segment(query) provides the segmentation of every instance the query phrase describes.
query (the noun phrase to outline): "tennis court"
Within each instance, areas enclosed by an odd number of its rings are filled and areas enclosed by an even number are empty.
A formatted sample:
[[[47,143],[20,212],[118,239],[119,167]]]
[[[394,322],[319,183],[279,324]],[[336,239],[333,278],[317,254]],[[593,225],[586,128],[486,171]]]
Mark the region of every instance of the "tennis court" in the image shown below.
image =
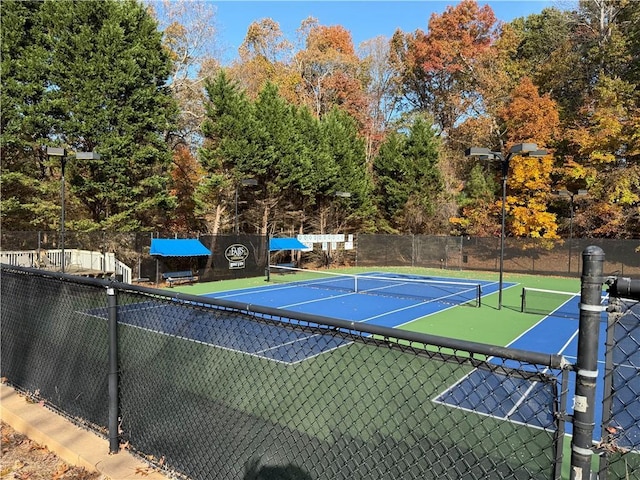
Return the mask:
[[[340,274],[322,271],[301,270],[289,267],[276,267],[277,273],[271,273],[269,281],[265,286],[204,294],[208,297],[235,301],[324,316],[357,322],[389,327],[399,327],[423,317],[431,315],[456,306],[479,307],[483,297],[498,291],[498,283],[493,281],[379,272],[368,272],[356,274]],[[507,283],[504,288],[512,287],[514,283]]]
[[[483,297],[496,293],[499,285],[495,281],[373,272],[350,275],[328,275],[324,272],[288,272],[271,275],[277,279],[262,286],[208,293],[203,296],[239,302],[248,305],[257,305],[389,327],[406,326],[412,322],[453,309],[466,314],[489,314],[487,309],[477,310]],[[211,323],[211,313],[194,310],[186,322],[184,318],[171,322],[185,311],[177,306],[148,302],[120,307],[124,323],[134,326],[211,345],[286,364],[294,364],[347,345],[346,341],[331,335],[311,334],[272,325],[225,317]],[[475,369],[432,398],[435,403],[537,428],[547,429],[554,424],[550,406],[555,400],[555,393],[546,386],[525,377],[504,376],[492,370]],[[530,289],[523,295],[522,316],[533,313],[539,320],[507,345],[519,349],[552,354],[560,353],[574,363],[577,355],[579,308],[579,293]],[[603,395],[604,347],[607,314],[603,312],[600,326],[599,373],[596,402],[601,405]],[[636,425],[625,433],[627,447],[637,450],[640,446],[640,428]],[[596,411],[594,439],[601,439],[601,409]],[[623,398],[628,408],[640,412],[640,400],[636,398]],[[501,360],[502,365],[527,370],[526,366]],[[505,291],[518,290],[514,282],[504,284]],[[569,393],[574,391],[575,375],[570,375]],[[106,311],[95,310],[91,314],[106,318]],[[567,424],[567,433],[571,434],[571,425]]]
[[[548,412],[542,416],[536,412],[544,411],[541,405],[531,405],[531,399],[544,399],[543,386],[523,380],[511,379],[511,388],[504,389],[505,382],[494,379],[497,374],[477,369],[436,398],[436,402],[444,403],[457,408],[464,408],[497,418],[522,423],[541,428],[551,424]],[[541,320],[510,343],[508,347],[552,354],[561,354],[574,364],[577,358],[580,294],[533,289],[528,292],[523,290],[523,309],[531,313],[549,312]],[[617,425],[626,425],[617,439],[618,446],[638,451],[640,447],[640,425],[627,419],[640,417],[640,398],[630,389],[625,389],[618,400],[627,407],[614,415],[612,424]],[[605,361],[605,343],[607,323],[607,313],[603,311],[601,315],[598,355],[598,376],[596,384],[596,404],[601,405],[603,400]],[[636,374],[636,367],[640,362],[640,353],[636,353],[636,358],[627,358],[613,365],[617,370],[632,376]],[[602,409],[598,408],[595,413],[594,441],[601,439]],[[569,377],[569,392],[575,391],[575,374]],[[634,342],[629,338],[617,338],[618,342]],[[567,433],[572,434],[572,423],[567,423]],[[573,414],[573,406],[568,404],[568,413]],[[499,384],[502,388],[492,388],[492,384]],[[606,303],[607,299],[603,292],[602,302]],[[631,352],[636,350],[630,346],[627,351]],[[552,402],[553,398],[549,396],[548,401]],[[623,344],[621,350],[626,350]]]

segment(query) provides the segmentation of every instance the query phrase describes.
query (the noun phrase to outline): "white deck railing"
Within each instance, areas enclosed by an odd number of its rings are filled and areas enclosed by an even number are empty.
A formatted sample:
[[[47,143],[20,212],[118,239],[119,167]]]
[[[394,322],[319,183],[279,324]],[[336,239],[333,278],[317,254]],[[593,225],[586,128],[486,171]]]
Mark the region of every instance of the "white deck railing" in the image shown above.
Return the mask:
[[[77,273],[98,275],[98,274],[122,276],[122,282],[131,283],[132,271],[127,265],[117,260],[112,252],[104,253],[86,250],[70,249],[65,249],[64,253],[65,259],[65,273]],[[0,251],[0,262],[11,265],[45,269],[50,270],[60,270],[62,263],[62,250]]]

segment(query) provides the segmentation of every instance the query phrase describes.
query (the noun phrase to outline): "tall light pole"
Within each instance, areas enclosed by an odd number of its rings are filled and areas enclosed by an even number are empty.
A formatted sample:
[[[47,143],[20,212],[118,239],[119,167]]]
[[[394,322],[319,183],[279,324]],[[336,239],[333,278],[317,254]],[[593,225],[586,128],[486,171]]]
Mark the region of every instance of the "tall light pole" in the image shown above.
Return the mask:
[[[67,159],[67,152],[64,148],[56,147],[47,147],[47,157],[60,157],[61,167],[61,212],[60,235],[61,259],[61,272],[65,273],[65,192],[65,170]],[[96,152],[78,152],[75,154],[77,159],[100,159],[100,155]]]
[[[47,157],[59,157],[61,164],[61,210],[60,233],[61,261],[61,271],[65,273],[65,170],[67,155],[65,148],[55,147],[47,147]]]
[[[258,186],[258,180],[251,178],[242,179],[242,180],[236,185],[235,194],[235,211],[234,230],[236,235],[240,234],[239,233],[239,223],[238,208],[239,186]]]
[[[506,192],[509,163],[513,156],[518,156],[543,157],[548,154],[546,150],[538,150],[536,143],[523,143],[513,145],[506,156],[500,152],[492,151],[488,148],[474,147],[468,148],[465,152],[465,156],[470,157],[477,157],[484,160],[498,160],[501,164],[502,197],[501,220],[501,230],[499,276],[499,286],[498,309],[502,308],[503,279],[504,271],[504,257],[506,217]]]
[[[569,198],[570,206],[570,226],[569,249],[568,273],[571,273],[572,242],[573,236],[573,229],[574,207],[574,198],[579,197],[586,196],[588,192],[586,189],[579,189],[576,193],[565,189],[557,192],[559,196],[565,198]]]

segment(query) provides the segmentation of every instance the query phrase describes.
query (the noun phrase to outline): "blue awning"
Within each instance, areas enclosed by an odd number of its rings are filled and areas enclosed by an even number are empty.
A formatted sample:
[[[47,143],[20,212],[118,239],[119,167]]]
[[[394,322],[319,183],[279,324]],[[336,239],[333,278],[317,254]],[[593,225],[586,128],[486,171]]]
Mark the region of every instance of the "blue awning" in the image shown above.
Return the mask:
[[[271,237],[269,251],[288,250],[304,250],[310,248],[305,245],[295,238],[272,238]]]
[[[198,239],[151,239],[150,255],[155,255],[167,257],[180,257],[203,256],[209,256],[211,253]]]

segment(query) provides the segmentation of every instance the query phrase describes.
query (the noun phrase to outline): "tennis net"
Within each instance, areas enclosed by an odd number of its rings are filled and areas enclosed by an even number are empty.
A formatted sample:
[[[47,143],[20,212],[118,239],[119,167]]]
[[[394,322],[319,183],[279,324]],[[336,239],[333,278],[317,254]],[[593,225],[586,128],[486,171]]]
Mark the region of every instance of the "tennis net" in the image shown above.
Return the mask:
[[[521,305],[521,312],[526,313],[559,316],[557,317],[579,318],[579,310],[578,305],[570,301],[580,294],[579,293],[541,289],[529,287],[522,288]]]
[[[267,281],[294,286],[307,287],[383,296],[438,301],[456,305],[469,305],[477,307],[481,306],[481,298],[482,292],[480,283],[436,280],[421,276],[390,273],[386,272],[382,273],[352,274],[311,270],[279,265],[270,265],[267,271]]]

